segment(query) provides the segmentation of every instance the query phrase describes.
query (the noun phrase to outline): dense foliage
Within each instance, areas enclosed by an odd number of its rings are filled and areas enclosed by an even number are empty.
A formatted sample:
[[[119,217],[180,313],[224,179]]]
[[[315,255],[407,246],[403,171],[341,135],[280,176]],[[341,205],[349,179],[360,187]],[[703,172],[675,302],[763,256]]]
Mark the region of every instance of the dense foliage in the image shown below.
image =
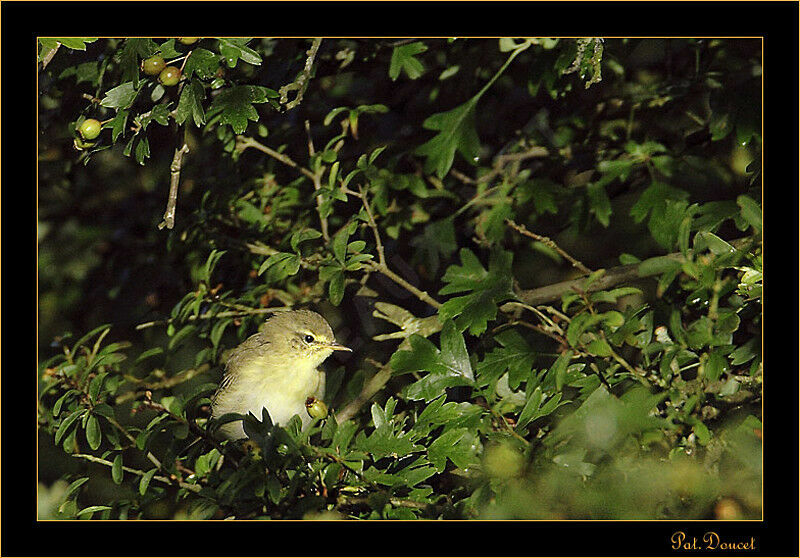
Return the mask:
[[[39,518],[406,518],[761,518],[761,44],[759,40],[639,39],[455,39],[43,38],[39,40]],[[302,431],[298,418],[282,428],[266,415],[242,417],[249,443],[219,442],[208,409],[228,351],[256,330],[274,308],[310,307],[324,314],[353,355],[331,357],[326,365],[328,416]]]

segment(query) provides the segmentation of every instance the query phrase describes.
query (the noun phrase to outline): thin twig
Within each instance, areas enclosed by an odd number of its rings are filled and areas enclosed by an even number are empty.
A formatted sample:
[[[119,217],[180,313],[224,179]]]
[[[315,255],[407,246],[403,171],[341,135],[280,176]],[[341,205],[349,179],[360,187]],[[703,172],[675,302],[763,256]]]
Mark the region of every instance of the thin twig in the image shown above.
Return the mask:
[[[199,492],[202,488],[201,486],[184,482],[179,480],[174,481],[169,478],[157,475],[153,475],[152,479],[163,483],[172,486],[177,483],[180,487],[185,488],[194,492]],[[72,457],[79,458],[92,462],[104,465],[109,467],[113,467],[113,463],[104,459],[88,454],[72,454]],[[143,476],[147,473],[143,471],[125,466],[122,466],[122,470],[139,476]]]
[[[506,163],[510,162],[514,162],[518,163],[530,158],[539,158],[548,156],[549,152],[545,147],[539,146],[531,146],[528,150],[517,153],[502,154],[495,157],[492,171],[476,179],[475,183],[483,183],[491,180],[503,172]]]
[[[570,262],[573,266],[585,274],[589,274],[593,271],[566,252],[556,244],[553,240],[548,237],[536,234],[528,230],[524,225],[520,225],[510,219],[506,219],[506,224],[513,229],[523,235],[533,239],[542,243],[554,250],[560,255]]]
[[[115,418],[106,416],[106,420],[116,428],[130,441],[135,445],[137,444],[136,440]],[[159,469],[167,473],[159,459],[149,451],[146,454],[147,458]]]
[[[125,375],[125,379],[132,383],[137,384],[137,390],[124,393],[114,399],[116,405],[135,398],[144,389],[152,391],[169,388],[189,380],[198,375],[207,372],[210,368],[210,364],[206,363],[196,368],[191,368],[157,382],[147,384],[141,379],[129,375]]]
[[[170,178],[170,188],[167,206],[162,222],[158,226],[159,231],[164,228],[173,229],[175,218],[178,189],[180,181],[181,168],[184,154],[189,152],[189,146],[184,142],[181,147],[176,150],[170,168],[171,175]]]
[[[247,308],[243,306],[240,309],[231,311],[213,312],[214,311],[196,315],[191,315],[185,319],[188,321],[202,320],[215,318],[240,317],[250,315],[256,315],[273,313],[290,309],[290,307]],[[142,323],[135,326],[136,331],[162,325],[167,325],[175,321],[172,317],[171,319],[157,320]]]
[[[315,196],[317,211],[319,216],[322,234],[323,238],[326,243],[330,241],[327,218],[323,215],[322,204],[322,199],[319,193],[322,187],[321,179],[326,167],[320,164],[315,172],[311,176],[315,191]],[[308,146],[309,158],[312,159],[315,155],[315,150],[310,127],[310,123],[307,119],[304,124],[308,139]]]
[[[254,148],[272,157],[282,163],[301,172],[304,175],[313,180],[315,175],[312,171],[307,168],[300,165],[288,156],[272,149],[262,144],[253,138],[246,136],[237,136],[236,149],[241,152],[250,147]]]
[[[427,303],[437,309],[441,308],[442,304],[430,296],[427,292],[423,291],[412,285],[385,265],[372,261],[366,261],[363,265],[382,274],[410,292],[422,301]]]
[[[314,146],[313,137],[311,133],[310,125],[310,121],[306,119],[304,122],[304,127],[306,132],[308,143],[308,148],[309,156],[312,157],[315,155],[315,150]]]
[[[659,266],[653,266],[649,269],[640,269],[641,262],[611,268],[589,285],[586,291],[593,292],[607,289],[619,284],[661,274],[664,270]],[[536,306],[559,300],[563,293],[582,290],[585,277],[577,278],[533,289],[516,291],[518,299],[532,306]],[[755,237],[744,237],[728,241],[736,250],[748,250]],[[674,252],[660,257],[684,263],[685,259],[683,252]]]
[[[359,197],[360,197],[368,217],[368,223],[373,232],[374,237],[376,242],[376,246],[379,258],[380,265],[386,266],[384,251],[384,249],[378,228],[369,204],[367,200],[365,190],[361,187]]]

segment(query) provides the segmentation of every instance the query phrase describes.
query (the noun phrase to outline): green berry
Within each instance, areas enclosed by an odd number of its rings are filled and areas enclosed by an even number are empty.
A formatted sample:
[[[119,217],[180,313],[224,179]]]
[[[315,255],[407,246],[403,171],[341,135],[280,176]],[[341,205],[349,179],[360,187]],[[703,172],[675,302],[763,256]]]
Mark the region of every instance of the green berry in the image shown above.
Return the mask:
[[[181,37],[177,40],[181,43],[185,45],[190,45],[196,43],[201,38],[195,37]]]
[[[141,66],[142,71],[148,75],[156,75],[160,74],[165,67],[166,63],[164,59],[160,56],[153,56],[142,61]]]
[[[486,449],[484,457],[484,465],[485,469],[490,476],[497,478],[503,478],[508,479],[519,475],[524,467],[524,460],[522,455],[509,445],[491,445]]]
[[[308,414],[313,418],[321,419],[326,417],[328,413],[328,409],[324,402],[320,400],[313,397],[309,397],[306,401],[305,404]]]
[[[159,76],[159,80],[162,85],[167,86],[174,86],[179,82],[181,75],[180,69],[173,66],[167,66],[160,72]]]
[[[88,119],[83,121],[78,130],[83,139],[92,140],[98,137],[100,133],[102,125],[98,120],[94,119]]]

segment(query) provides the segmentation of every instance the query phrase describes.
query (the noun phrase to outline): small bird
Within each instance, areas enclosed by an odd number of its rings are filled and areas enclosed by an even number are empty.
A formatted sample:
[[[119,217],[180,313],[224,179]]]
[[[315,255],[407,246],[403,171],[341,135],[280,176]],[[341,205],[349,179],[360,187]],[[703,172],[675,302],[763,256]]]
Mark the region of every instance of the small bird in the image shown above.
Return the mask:
[[[243,414],[251,412],[260,420],[263,407],[268,410],[273,423],[285,425],[293,415],[298,414],[306,427],[311,420],[305,406],[310,397],[322,401],[325,390],[325,374],[317,367],[335,351],[352,351],[336,341],[331,326],[320,314],[307,310],[278,312],[265,321],[256,333],[232,350],[227,360],[224,377],[212,401],[212,417],[217,418],[231,412]],[[241,420],[224,424],[219,431],[221,436],[234,440],[246,438]]]

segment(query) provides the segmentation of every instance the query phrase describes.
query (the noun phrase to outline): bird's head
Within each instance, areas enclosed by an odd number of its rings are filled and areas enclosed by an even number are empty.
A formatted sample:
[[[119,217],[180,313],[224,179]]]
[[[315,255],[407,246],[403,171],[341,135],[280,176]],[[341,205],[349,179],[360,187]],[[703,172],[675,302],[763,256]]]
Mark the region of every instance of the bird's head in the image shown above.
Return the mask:
[[[277,313],[266,321],[260,328],[262,334],[276,346],[270,350],[278,349],[287,351],[287,358],[298,359],[298,362],[307,362],[315,367],[319,365],[335,351],[351,351],[351,349],[340,344],[336,340],[332,329],[328,322],[318,313],[307,310],[297,310]]]

